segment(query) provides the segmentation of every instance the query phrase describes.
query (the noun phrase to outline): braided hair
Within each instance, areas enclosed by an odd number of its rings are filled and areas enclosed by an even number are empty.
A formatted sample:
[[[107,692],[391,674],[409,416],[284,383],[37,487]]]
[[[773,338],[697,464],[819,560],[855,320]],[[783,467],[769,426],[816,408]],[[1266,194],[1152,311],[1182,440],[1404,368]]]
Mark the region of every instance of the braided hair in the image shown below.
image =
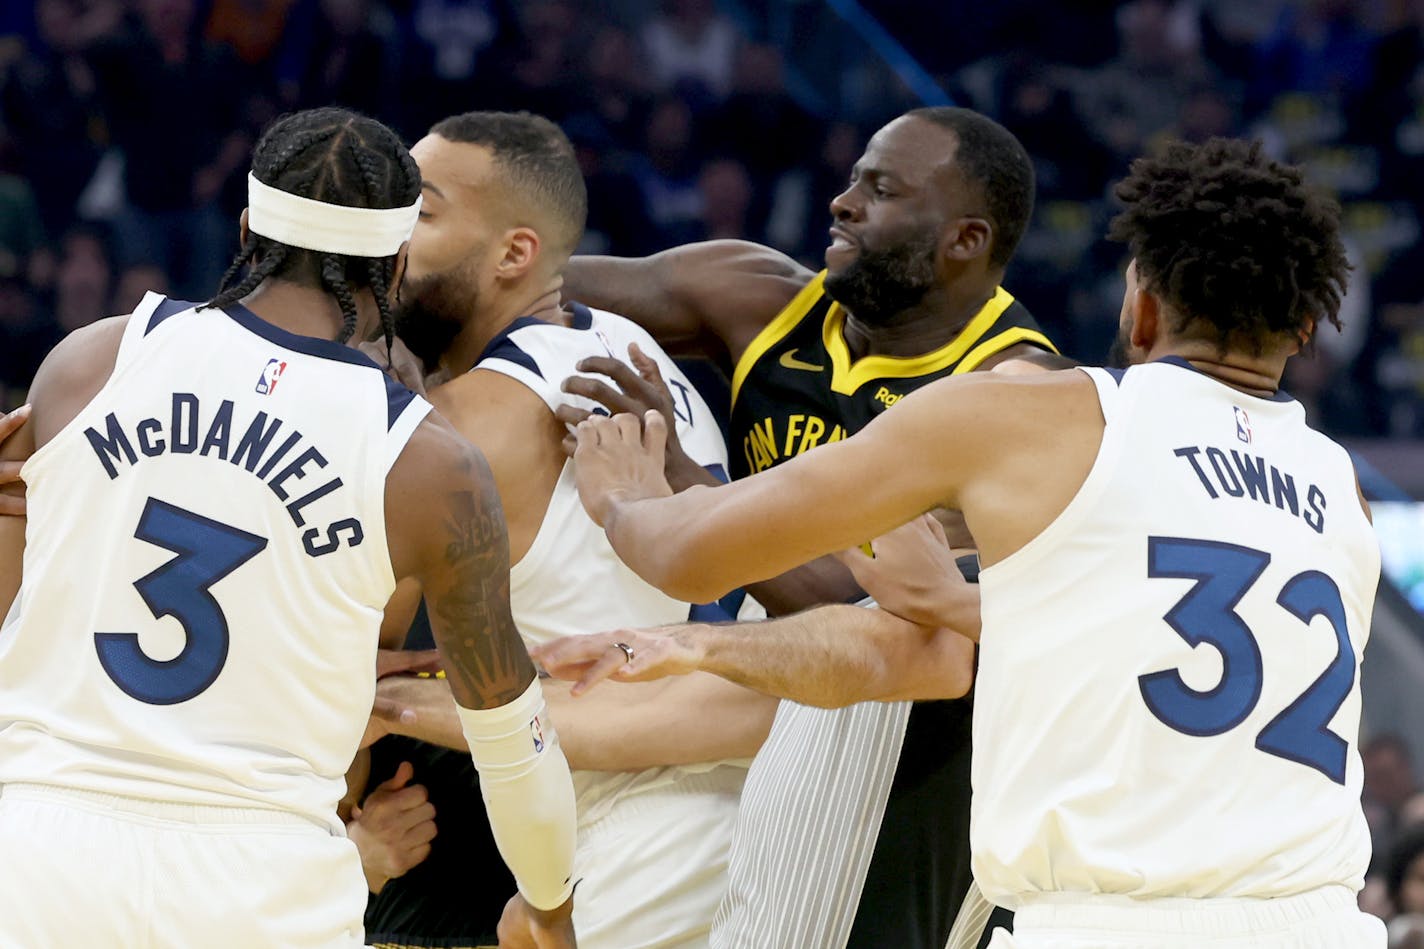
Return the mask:
[[[420,194],[421,177],[417,166],[396,133],[377,121],[342,108],[319,108],[287,115],[274,122],[256,143],[251,170],[261,183],[302,197],[347,207],[385,209],[410,206]],[[306,250],[251,233],[220,281],[217,294],[207,305],[219,308],[243,299],[268,277],[323,288],[335,298],[343,315],[343,329],[338,341],[346,342],[356,331],[358,315],[353,291],[369,289],[377,304],[387,345],[392,343],[396,328],[387,298],[396,258],[361,257]]]

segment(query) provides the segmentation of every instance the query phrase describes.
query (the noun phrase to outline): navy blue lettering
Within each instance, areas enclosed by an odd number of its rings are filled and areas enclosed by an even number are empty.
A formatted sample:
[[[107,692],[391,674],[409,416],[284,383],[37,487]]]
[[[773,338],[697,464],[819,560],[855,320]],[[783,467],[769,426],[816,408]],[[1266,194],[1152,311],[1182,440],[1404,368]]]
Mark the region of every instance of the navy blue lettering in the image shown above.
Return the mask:
[[[266,426],[268,415],[264,412],[259,412],[255,417],[239,440],[231,459],[234,465],[243,464],[248,472],[252,472],[283,422],[279,419],[273,419],[270,427]]]
[[[349,547],[359,546],[365,537],[359,519],[347,518],[330,525],[326,530],[327,542],[319,545],[314,542],[321,532],[315,528],[308,529],[303,535],[303,544],[306,551],[311,557],[319,557],[335,551],[340,544],[340,534],[344,530],[350,533],[347,543]]]
[[[161,423],[156,419],[148,418],[141,421],[137,427],[137,438],[140,449],[146,457],[154,457],[164,452],[166,448],[166,441],[161,438],[150,440],[150,434],[161,433],[162,429]]]
[[[1196,457],[1202,450],[1196,446],[1189,446],[1176,449],[1173,454],[1178,457],[1185,458],[1190,464],[1210,497],[1214,499],[1219,497],[1218,493],[1214,488],[1205,474]]]
[[[1257,456],[1253,459],[1249,456],[1244,456],[1236,450],[1232,450],[1231,454],[1233,461],[1252,500],[1260,500],[1269,504],[1269,496],[1267,488],[1266,465],[1263,457]]]
[[[1243,497],[1245,492],[1226,458],[1225,454],[1219,448],[1211,447],[1205,451],[1217,476],[1218,481],[1224,491],[1232,497]]]
[[[175,453],[193,453],[198,447],[198,401],[195,395],[187,393],[174,393],[172,401],[172,423],[170,427],[170,452]]]
[[[276,464],[302,439],[301,432],[293,431],[256,473],[259,478],[266,480],[269,473]]]
[[[116,478],[118,472],[110,456],[115,460],[119,460],[121,450],[130,465],[136,463],[136,456],[133,449],[114,414],[110,413],[105,417],[106,435],[101,435],[92,427],[85,430],[86,436],[111,480]]]
[[[1318,533],[1323,534],[1324,522],[1324,513],[1326,506],[1326,499],[1321,489],[1312,484],[1307,491],[1307,502],[1309,509],[1303,514],[1303,518],[1308,525]]]
[[[228,459],[228,446],[231,430],[234,405],[231,400],[223,400],[207,432],[200,454],[207,457],[215,448],[219,458],[225,461]]]
[[[294,477],[300,480],[306,476],[305,467],[314,462],[319,469],[327,466],[327,461],[316,448],[312,447],[301,453],[298,457],[271,480],[268,485],[276,496],[285,502],[289,496],[283,483]]]
[[[1297,491],[1293,476],[1288,473],[1283,473],[1272,465],[1271,469],[1273,498],[1275,506],[1283,510],[1288,508],[1293,515],[1299,516],[1299,509]]]
[[[287,505],[287,510],[297,527],[304,526],[305,521],[300,512],[307,505],[333,492],[344,484],[339,477],[330,481],[299,499]]]

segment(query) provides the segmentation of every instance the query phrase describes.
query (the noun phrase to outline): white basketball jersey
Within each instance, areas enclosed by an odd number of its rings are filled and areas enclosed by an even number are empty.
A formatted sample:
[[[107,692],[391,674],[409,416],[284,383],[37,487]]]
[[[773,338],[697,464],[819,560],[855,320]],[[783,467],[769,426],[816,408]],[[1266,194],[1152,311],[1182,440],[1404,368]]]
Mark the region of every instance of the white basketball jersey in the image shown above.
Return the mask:
[[[971,840],[975,876],[988,899],[1013,909],[1025,895],[1058,891],[1152,897],[1278,897],[1333,884],[1361,888],[1371,844],[1361,805],[1359,669],[1380,569],[1377,544],[1358,497],[1353,465],[1344,449],[1306,425],[1303,407],[1286,397],[1254,399],[1172,358],[1117,372],[1090,368],[1107,424],[1096,461],[1076,497],[1049,527],[1021,550],[980,573],[983,627],[975,709]]]
[[[395,586],[383,522],[385,476],[429,406],[386,378],[375,364],[348,346],[286,333],[239,306],[204,310],[150,293],[128,320],[112,374],[93,400],[24,466],[29,514],[22,589],[0,633],[0,783],[26,782],[189,804],[284,809],[339,830],[334,810],[373,701],[377,641],[382,612]]]
[[[687,621],[691,606],[671,598],[639,577],[618,558],[602,529],[588,517],[578,495],[572,462],[566,462],[530,550],[511,568],[511,600],[515,622],[526,640],[534,645],[565,636],[623,627],[646,627]],[[584,357],[601,356],[627,361],[632,342],[657,363],[674,399],[677,435],[689,457],[726,479],[727,450],[715,417],[685,375],[645,330],[621,316],[575,304],[570,327],[526,318],[517,321],[489,344],[475,368],[502,373],[526,384],[554,412],[562,403],[606,413],[596,402],[561,391],[561,383],[570,376],[583,375],[575,367]],[[575,771],[581,824],[604,817],[616,798],[672,784],[684,773],[705,771],[714,765],[653,769],[635,774]]]

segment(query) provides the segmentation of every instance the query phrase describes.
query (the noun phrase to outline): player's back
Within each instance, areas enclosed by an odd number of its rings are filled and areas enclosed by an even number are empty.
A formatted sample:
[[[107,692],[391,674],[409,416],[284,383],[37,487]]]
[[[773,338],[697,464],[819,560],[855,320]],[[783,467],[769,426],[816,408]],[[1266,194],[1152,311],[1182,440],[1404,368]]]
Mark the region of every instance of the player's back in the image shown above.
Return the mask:
[[[983,625],[975,718],[973,841],[975,873],[989,899],[1012,908],[1043,892],[1104,893],[1140,897],[1279,897],[1336,885],[1359,889],[1369,856],[1369,836],[1360,807],[1359,672],[1379,570],[1378,552],[1346,451],[1307,426],[1298,402],[1246,396],[1174,359],[1115,373],[1091,369],[1106,422],[1101,450],[1081,490],[1054,523],[1021,550],[981,573]]]
[[[89,404],[26,464],[29,516],[23,586],[0,635],[0,783],[36,784],[188,804],[285,809],[335,829],[335,805],[371,706],[380,619],[395,584],[384,532],[385,475],[426,408],[358,352],[334,342],[291,335],[238,306],[205,310],[150,294],[129,319],[111,377]]]

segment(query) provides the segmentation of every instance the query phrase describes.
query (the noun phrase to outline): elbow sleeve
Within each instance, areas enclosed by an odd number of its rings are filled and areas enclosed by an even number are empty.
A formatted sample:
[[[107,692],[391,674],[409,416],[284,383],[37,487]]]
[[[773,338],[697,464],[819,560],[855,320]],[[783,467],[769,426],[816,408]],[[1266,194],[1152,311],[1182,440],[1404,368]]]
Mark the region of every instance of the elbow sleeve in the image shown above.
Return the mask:
[[[524,898],[541,911],[556,908],[567,900],[573,889],[572,870],[576,839],[575,797],[570,772],[552,724],[548,719],[542,689],[537,677],[520,697],[506,705],[486,710],[468,710],[456,704],[462,728],[480,777],[482,793],[495,841]]]

